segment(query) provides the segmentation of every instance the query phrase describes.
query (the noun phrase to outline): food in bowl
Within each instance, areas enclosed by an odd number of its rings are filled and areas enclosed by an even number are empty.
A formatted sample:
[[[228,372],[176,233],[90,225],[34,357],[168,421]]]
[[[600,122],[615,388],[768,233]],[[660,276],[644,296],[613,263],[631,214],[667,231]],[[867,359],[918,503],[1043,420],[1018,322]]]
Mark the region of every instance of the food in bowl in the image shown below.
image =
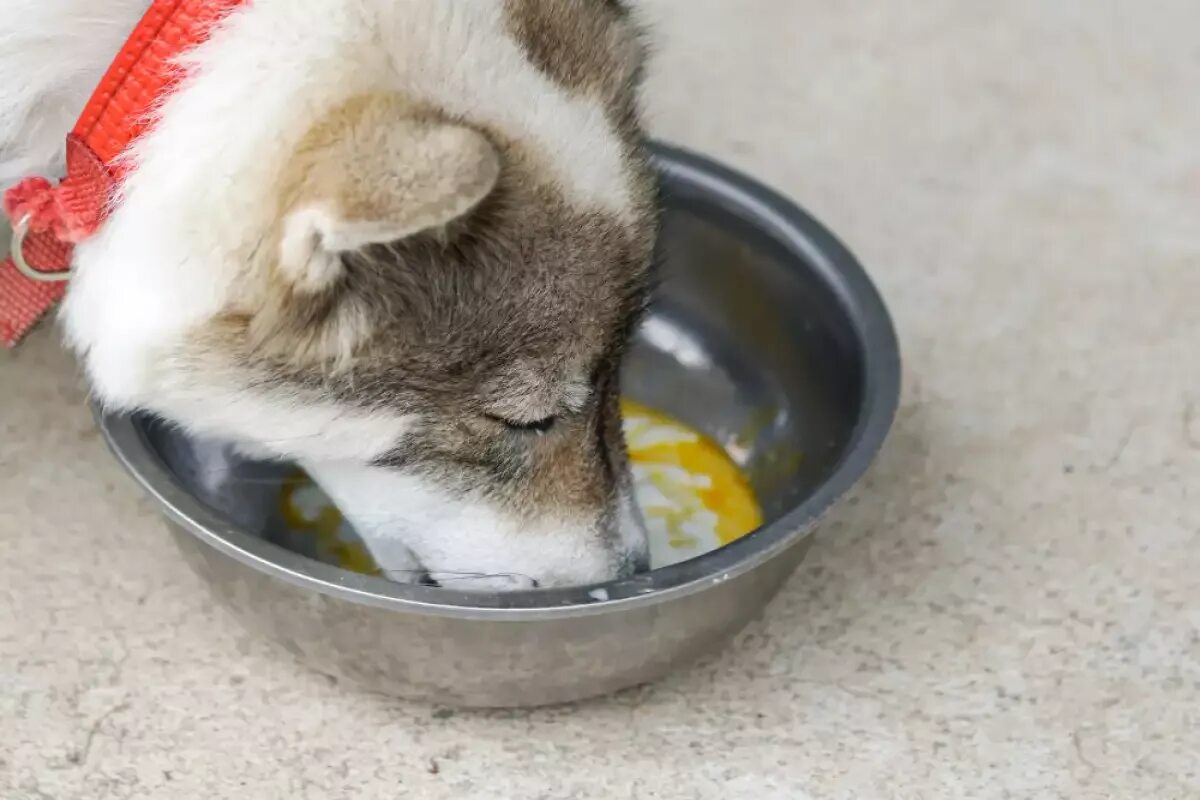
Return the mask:
[[[651,569],[673,565],[706,554],[740,538],[762,525],[762,512],[752,487],[725,450],[703,433],[657,410],[629,400],[622,401],[622,414],[636,499],[648,531]],[[285,481],[281,490],[279,508],[283,531],[280,544],[313,558],[354,572],[379,575],[381,570],[350,525],[320,488],[300,472]]]
[[[753,489],[726,451],[707,436],[666,414],[626,399],[622,404],[622,414],[636,501],[641,511],[649,535],[651,568],[660,568],[697,557],[737,540],[762,525],[762,514]]]

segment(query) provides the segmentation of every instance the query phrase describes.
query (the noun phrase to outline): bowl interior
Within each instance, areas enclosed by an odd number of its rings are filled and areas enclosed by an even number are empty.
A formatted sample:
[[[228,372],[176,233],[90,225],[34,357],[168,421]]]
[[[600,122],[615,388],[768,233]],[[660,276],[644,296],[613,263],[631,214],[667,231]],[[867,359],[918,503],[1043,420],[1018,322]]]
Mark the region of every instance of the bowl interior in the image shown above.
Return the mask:
[[[616,584],[603,597],[630,596],[678,584],[731,566],[714,556],[739,547],[738,559],[789,534],[789,530],[812,521],[799,513],[834,476],[860,441],[873,387],[861,293],[891,335],[882,306],[848,254],[809,218],[764,190],[697,159],[677,161],[662,154],[664,227],[660,242],[661,284],[651,311],[638,333],[625,365],[623,390],[627,396],[665,411],[713,436],[745,471],[760,498],[766,522],[762,530],[716,553]],[[197,440],[151,418],[137,418],[141,438],[178,487],[249,536],[268,541],[280,541],[281,525],[277,513],[280,482],[294,471],[289,465],[248,460],[223,443]],[[538,605],[536,600],[468,594],[460,603],[494,607]],[[595,593],[558,590],[557,604],[594,601]],[[420,587],[404,587],[404,597],[417,593],[446,591]],[[855,470],[861,471],[879,443],[874,441]]]
[[[752,225],[734,225],[723,209],[692,203],[668,206],[662,240],[660,289],[624,365],[623,392],[643,403],[659,408],[700,430],[722,445],[748,476],[763,507],[765,525],[778,521],[831,475],[849,446],[862,404],[864,361],[858,338],[833,289],[815,271],[797,268],[795,254],[775,243],[769,232]]]

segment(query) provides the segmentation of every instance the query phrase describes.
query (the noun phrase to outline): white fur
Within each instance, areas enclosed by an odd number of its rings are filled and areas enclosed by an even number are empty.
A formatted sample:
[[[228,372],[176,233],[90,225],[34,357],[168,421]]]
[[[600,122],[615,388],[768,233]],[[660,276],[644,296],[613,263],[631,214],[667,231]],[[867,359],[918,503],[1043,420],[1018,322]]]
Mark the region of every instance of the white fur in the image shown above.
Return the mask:
[[[403,527],[403,546],[412,548],[431,570],[530,574],[546,585],[612,577],[612,555],[598,545],[593,521],[545,519],[531,532],[481,501],[464,503],[422,480],[362,465],[399,441],[411,420],[393,415],[358,413],[307,398],[262,397],[235,383],[205,387],[187,386],[172,359],[185,335],[237,301],[234,293],[242,272],[276,220],[273,192],[298,141],[318,120],[356,94],[396,90],[523,143],[570,203],[627,217],[634,213],[629,178],[618,137],[597,100],[571,95],[537,71],[505,29],[503,0],[255,0],[235,13],[212,39],[187,56],[188,78],[162,106],[159,122],[128,156],[135,167],[106,226],[76,251],[76,272],[62,311],[69,340],[82,356],[96,395],[109,406],[151,408],[201,432],[235,438],[269,454],[304,460],[368,537]],[[0,181],[59,170],[62,136],[147,4],[147,0],[0,0],[0,172]]]
[[[342,272],[342,267],[339,250],[328,246],[329,233],[335,226],[333,215],[323,209],[303,208],[291,213],[285,223],[280,246],[280,267],[300,291],[318,292],[332,284]]]
[[[369,462],[382,456],[401,442],[414,421],[410,416],[353,410],[333,403],[297,396],[289,400],[276,394],[266,397],[254,391],[238,391],[214,392],[210,395],[177,392],[159,410],[197,434],[225,438],[235,437],[245,452],[274,458],[305,459],[350,459]]]
[[[403,558],[410,551],[433,577],[448,587],[469,590],[527,588],[535,584],[542,587],[581,585],[613,578],[626,549],[610,547],[594,520],[548,517],[531,524],[506,514],[481,497],[464,497],[449,493],[425,478],[349,462],[323,462],[304,465],[346,515],[386,573],[397,579],[407,578],[411,563]]]
[[[149,0],[1,0],[0,5],[0,107],[0,188],[29,175],[58,176],[63,171],[63,139],[134,24],[149,5]]]

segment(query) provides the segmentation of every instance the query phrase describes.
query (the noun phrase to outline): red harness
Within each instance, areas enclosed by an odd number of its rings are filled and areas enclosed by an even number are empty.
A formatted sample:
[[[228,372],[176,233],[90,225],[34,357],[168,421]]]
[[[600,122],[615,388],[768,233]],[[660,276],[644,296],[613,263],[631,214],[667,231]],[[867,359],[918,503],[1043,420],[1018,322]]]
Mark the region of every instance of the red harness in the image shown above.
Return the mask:
[[[181,54],[205,40],[218,21],[249,0],[154,0],[98,85],[66,142],[67,175],[56,187],[44,178],[27,178],[7,191],[2,206],[14,225],[14,251],[22,262],[23,272],[11,256],[0,265],[0,342],[11,348],[63,296],[75,245],[93,234],[105,222],[127,165],[118,159],[151,124],[153,111],[182,77],[176,61]]]

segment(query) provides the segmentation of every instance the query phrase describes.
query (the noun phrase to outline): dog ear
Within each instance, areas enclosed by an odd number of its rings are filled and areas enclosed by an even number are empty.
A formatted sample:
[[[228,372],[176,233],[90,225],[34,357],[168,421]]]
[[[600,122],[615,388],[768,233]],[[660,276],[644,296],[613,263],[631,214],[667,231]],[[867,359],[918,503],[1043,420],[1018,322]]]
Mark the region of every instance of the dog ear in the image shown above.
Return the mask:
[[[445,226],[467,214],[493,191],[501,173],[500,155],[480,131],[413,110],[405,101],[387,96],[360,99],[338,110],[308,135],[296,155],[290,191],[286,191],[279,255],[280,270],[298,291],[318,292],[332,284],[342,272],[342,254],[374,244],[387,243]]]

